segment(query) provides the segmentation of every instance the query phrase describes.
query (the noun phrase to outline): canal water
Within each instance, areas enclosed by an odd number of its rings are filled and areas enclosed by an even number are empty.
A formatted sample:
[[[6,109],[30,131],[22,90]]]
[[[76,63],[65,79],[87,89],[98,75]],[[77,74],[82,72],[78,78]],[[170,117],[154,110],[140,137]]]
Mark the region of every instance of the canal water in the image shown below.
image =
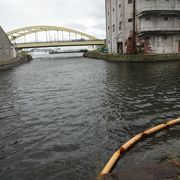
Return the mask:
[[[25,64],[4,72],[0,72],[0,180],[93,180],[97,175],[114,152],[125,142],[138,133],[148,128],[163,122],[180,116],[180,62],[152,63],[117,63],[85,58],[79,54],[75,55],[56,55],[36,56],[32,62]],[[166,162],[170,159],[180,159],[180,127],[178,126],[166,131],[161,132],[143,141],[136,146],[124,156],[119,163],[115,171],[152,164],[160,164]]]

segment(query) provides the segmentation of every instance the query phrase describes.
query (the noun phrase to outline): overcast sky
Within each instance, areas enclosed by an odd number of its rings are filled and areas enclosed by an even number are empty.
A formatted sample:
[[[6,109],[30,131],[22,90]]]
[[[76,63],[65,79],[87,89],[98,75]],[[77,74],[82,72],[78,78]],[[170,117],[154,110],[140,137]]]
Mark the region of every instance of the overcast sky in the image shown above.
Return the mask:
[[[0,0],[0,25],[6,32],[17,28],[22,27],[34,25],[49,25],[62,26],[76,29],[96,36],[100,38],[105,38],[105,9],[104,0]]]

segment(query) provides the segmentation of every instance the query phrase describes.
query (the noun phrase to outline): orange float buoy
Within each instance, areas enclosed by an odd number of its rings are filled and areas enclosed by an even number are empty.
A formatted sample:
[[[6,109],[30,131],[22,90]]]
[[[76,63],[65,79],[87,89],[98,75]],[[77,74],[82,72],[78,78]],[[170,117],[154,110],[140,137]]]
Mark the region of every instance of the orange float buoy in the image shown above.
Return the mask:
[[[180,124],[180,118],[173,120],[167,122],[167,123],[156,126],[135,136],[122,146],[121,146],[119,150],[115,152],[111,158],[105,166],[100,174],[100,176],[103,176],[111,172],[117,163],[118,161],[125,152],[131,147],[144,137],[145,137],[160,131],[164,129],[169,128],[176,125]]]

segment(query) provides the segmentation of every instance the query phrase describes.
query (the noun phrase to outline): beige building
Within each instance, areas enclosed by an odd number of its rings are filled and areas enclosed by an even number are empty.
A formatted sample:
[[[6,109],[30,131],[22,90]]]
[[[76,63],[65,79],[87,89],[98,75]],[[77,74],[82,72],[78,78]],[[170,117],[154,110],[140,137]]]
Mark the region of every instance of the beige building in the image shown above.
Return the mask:
[[[0,62],[4,62],[9,61],[14,59],[17,55],[16,51],[13,45],[9,39],[6,34],[0,26]]]
[[[143,52],[147,54],[180,53],[180,0],[105,0],[106,8],[106,33],[107,45],[109,53],[132,53],[135,51]]]

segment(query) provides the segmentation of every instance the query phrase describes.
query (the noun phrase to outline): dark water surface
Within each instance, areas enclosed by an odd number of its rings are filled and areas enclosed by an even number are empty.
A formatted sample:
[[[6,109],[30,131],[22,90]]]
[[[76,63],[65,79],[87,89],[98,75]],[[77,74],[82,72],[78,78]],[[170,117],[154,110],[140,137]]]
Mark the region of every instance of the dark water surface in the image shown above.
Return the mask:
[[[126,64],[124,63],[112,63],[104,61],[88,59],[81,57],[46,57],[42,58],[37,58],[29,64],[25,64],[7,71],[0,72],[0,180],[93,180],[116,149],[130,138],[145,129],[170,119],[175,118],[180,116],[180,62],[160,63],[139,63]],[[162,163],[170,158],[180,158],[180,127],[178,126],[168,131],[164,131],[142,142],[136,146],[120,161],[116,170],[139,166],[151,163]]]

